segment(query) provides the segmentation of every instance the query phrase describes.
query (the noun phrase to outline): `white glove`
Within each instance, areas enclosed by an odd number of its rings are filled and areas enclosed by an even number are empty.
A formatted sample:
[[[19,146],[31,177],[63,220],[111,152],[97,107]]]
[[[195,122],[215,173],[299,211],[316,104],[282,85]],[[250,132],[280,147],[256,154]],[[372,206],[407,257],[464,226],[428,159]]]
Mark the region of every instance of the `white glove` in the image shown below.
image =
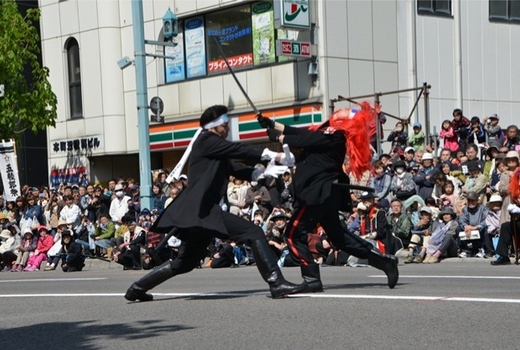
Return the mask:
[[[520,208],[516,205],[511,203],[511,204],[508,205],[507,209],[509,213],[516,214],[520,214]]]
[[[261,160],[274,160],[278,154],[277,152],[272,151],[267,148],[265,148],[261,156]]]
[[[290,156],[288,160],[285,153],[282,153],[280,160],[280,164],[290,166],[294,166],[295,162],[295,157],[292,153],[288,153],[291,155]]]
[[[288,172],[288,167],[283,165],[275,165],[274,158],[269,164],[265,170],[263,174],[265,175],[263,176],[270,176],[276,178],[280,175],[284,174],[287,170]]]

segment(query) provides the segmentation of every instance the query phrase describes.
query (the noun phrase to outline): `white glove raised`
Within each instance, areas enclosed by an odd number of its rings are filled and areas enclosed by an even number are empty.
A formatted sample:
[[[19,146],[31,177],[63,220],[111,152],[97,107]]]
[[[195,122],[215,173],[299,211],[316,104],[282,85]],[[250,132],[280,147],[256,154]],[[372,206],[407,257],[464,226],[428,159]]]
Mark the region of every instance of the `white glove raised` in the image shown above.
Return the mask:
[[[287,170],[288,172],[288,167],[284,165],[275,165],[275,163],[274,159],[273,159],[266,168],[263,174],[265,176],[270,176],[276,178],[281,175],[283,175]]]
[[[294,166],[295,162],[295,157],[290,151],[289,153],[289,158],[287,157],[285,153],[282,153],[279,164],[290,166]]]
[[[270,150],[267,148],[265,148],[261,156],[261,160],[273,160],[277,157],[278,153]]]

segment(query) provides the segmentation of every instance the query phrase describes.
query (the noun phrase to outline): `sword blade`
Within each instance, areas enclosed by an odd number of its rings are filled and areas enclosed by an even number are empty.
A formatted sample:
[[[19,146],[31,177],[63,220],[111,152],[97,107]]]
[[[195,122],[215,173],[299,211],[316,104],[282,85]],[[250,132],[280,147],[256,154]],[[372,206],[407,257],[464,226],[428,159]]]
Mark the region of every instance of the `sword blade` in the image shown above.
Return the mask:
[[[256,114],[259,114],[260,112],[254,104],[241,84],[236,76],[225,55],[219,41],[217,36],[212,37],[214,38],[217,48],[223,59],[226,64],[227,67],[239,88],[249,104]]]

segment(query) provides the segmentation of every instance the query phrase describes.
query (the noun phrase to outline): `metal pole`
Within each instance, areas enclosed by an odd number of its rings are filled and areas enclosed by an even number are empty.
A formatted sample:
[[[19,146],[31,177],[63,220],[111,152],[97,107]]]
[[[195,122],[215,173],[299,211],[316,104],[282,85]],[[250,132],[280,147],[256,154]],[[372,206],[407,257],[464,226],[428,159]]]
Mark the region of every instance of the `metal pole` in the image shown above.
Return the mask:
[[[425,124],[424,130],[425,132],[425,144],[429,146],[430,144],[430,125],[429,104],[429,90],[430,86],[425,82],[423,85],[424,104]]]
[[[144,33],[144,21],[142,0],[132,0],[132,12],[134,43],[135,69],[136,73],[136,90],[138,117],[139,166],[140,174],[140,207],[151,209],[151,171],[150,150],[149,129],[148,108],[147,85],[145,44]]]

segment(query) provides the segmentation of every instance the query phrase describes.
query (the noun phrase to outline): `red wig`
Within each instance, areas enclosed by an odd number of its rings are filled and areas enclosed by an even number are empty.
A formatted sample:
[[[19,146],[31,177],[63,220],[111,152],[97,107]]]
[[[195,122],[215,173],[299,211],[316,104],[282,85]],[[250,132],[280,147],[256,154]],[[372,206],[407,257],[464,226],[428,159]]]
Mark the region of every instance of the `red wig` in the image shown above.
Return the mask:
[[[341,130],[345,132],[346,138],[346,147],[349,163],[346,171],[353,174],[358,180],[366,170],[371,170],[372,157],[370,147],[370,138],[367,125],[367,122],[376,117],[380,110],[380,107],[374,108],[366,101],[359,104],[360,109],[343,108],[336,111],[332,114],[328,121],[329,127],[336,130]]]
[[[514,170],[513,175],[510,181],[508,188],[509,195],[511,196],[511,200],[516,204],[519,204],[520,192],[520,167],[518,167],[518,168]]]

